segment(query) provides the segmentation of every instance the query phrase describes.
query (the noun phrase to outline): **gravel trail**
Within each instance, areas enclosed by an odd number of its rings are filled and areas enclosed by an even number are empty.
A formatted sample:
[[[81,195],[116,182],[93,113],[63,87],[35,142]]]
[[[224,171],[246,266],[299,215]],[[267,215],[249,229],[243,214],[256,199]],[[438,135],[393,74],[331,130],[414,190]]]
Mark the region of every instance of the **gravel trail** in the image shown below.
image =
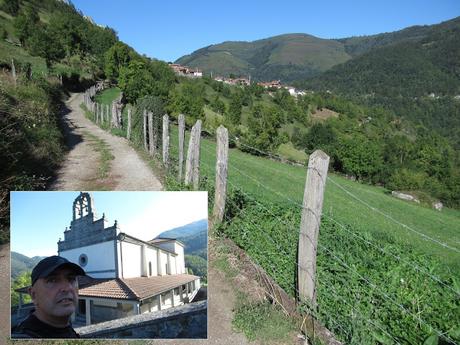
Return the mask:
[[[63,116],[63,123],[67,144],[69,151],[65,160],[58,172],[56,180],[50,186],[49,190],[137,190],[141,191],[148,190],[162,190],[163,186],[144,161],[140,159],[136,151],[131,147],[126,139],[111,135],[86,118],[80,106],[83,102],[83,94],[77,93],[72,95],[66,103],[68,110]],[[103,141],[114,158],[110,161],[110,168],[106,176],[101,177],[99,172],[101,155],[96,149],[96,141]]]

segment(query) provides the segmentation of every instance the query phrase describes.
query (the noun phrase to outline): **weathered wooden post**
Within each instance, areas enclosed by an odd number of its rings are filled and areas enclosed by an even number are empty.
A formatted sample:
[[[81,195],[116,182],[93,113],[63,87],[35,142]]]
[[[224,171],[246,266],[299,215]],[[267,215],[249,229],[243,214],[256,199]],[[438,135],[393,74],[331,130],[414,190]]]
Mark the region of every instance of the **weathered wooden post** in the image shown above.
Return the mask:
[[[183,167],[184,153],[185,128],[185,116],[181,113],[178,118],[179,131],[178,136],[179,148],[178,146],[179,154],[179,162],[178,171],[179,169],[178,176],[179,182],[183,181],[182,180]]]
[[[99,110],[100,106],[99,103],[95,103],[95,123],[98,124],[99,120]]]
[[[221,125],[217,130],[216,172],[215,194],[212,220],[214,224],[222,222],[224,214],[226,199],[227,182],[228,162],[228,130]]]
[[[11,70],[14,83],[15,86],[17,82],[17,77],[16,70],[13,58],[11,61]]]
[[[100,110],[100,125],[102,126],[104,123],[104,114],[105,112],[104,108],[105,110],[105,106],[102,102]]]
[[[116,105],[115,101],[112,102],[111,113],[111,127],[117,127],[117,112]]]
[[[201,122],[201,120],[198,120],[192,128],[190,137],[186,163],[185,180],[185,184],[188,185],[192,182],[194,190],[197,190],[199,186],[199,170],[200,148]]]
[[[152,156],[156,155],[155,154],[155,147],[153,131],[153,114],[152,112],[148,112],[148,123],[149,141],[149,154]]]
[[[169,156],[169,117],[166,113],[163,117],[163,121],[162,144],[162,153],[163,163],[167,169],[168,166]]]
[[[144,109],[143,114],[143,132],[144,150],[147,151],[148,151],[147,140],[147,118],[148,118],[146,109]]]
[[[312,306],[316,306],[316,288],[315,284],[316,268],[316,259],[318,235],[321,219],[322,208],[329,161],[329,156],[320,150],[316,150],[309,159],[304,195],[299,238],[298,255],[298,275],[299,299],[311,302]]]
[[[160,119],[159,116],[155,116],[151,115],[153,116],[152,124],[153,122],[152,128],[153,126],[153,149],[155,153],[156,151],[156,150],[159,146],[159,128],[160,124],[159,123]]]
[[[131,134],[131,108],[129,108],[128,111],[128,117],[127,134],[127,140],[130,140]]]
[[[110,108],[109,104],[106,104],[106,115],[107,119],[106,123],[107,121],[108,126],[110,126]]]

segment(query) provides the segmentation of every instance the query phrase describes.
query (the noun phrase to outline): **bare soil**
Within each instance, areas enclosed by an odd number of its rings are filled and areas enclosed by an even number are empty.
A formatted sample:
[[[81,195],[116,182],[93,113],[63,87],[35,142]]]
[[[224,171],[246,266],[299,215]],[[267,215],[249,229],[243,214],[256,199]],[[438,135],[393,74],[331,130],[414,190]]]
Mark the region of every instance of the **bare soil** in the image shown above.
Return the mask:
[[[76,93],[72,95],[66,103],[67,109],[63,116],[63,125],[67,144],[69,151],[65,160],[58,172],[56,180],[51,184],[49,189],[56,190],[162,190],[163,188],[159,180],[144,161],[140,159],[137,153],[125,138],[115,136],[103,130],[84,116],[84,112],[80,107],[83,101],[83,94]],[[107,146],[114,159],[110,161],[111,165],[107,176],[103,178],[99,177],[100,153],[95,148],[88,133],[103,141]]]

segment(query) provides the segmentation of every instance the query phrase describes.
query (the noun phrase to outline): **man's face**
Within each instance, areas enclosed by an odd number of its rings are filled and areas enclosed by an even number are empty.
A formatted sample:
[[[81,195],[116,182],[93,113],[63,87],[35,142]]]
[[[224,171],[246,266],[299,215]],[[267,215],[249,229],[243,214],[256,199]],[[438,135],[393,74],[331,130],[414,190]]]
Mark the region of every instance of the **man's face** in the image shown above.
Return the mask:
[[[74,272],[68,268],[59,268],[45,278],[39,278],[30,289],[30,294],[35,305],[36,313],[45,321],[51,321],[65,318],[69,318],[71,314],[75,311],[78,299],[78,287],[77,278]]]

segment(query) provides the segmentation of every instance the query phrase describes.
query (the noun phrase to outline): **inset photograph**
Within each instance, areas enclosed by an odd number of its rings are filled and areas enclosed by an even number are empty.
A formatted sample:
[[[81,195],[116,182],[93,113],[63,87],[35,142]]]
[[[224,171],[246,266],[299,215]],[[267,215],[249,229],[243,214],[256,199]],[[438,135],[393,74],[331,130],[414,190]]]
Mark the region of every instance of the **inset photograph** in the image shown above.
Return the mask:
[[[127,339],[183,338],[207,338],[207,245],[208,215],[207,192],[11,192],[11,338],[104,338]]]

